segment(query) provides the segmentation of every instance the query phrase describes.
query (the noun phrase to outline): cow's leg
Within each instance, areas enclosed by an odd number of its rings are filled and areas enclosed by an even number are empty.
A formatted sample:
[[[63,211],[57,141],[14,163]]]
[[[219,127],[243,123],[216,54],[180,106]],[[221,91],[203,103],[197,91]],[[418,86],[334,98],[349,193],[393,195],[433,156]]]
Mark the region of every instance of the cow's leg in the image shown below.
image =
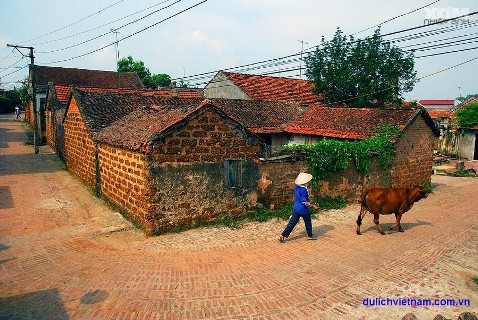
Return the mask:
[[[379,216],[378,212],[376,215],[374,212],[374,218],[373,220],[377,228],[382,235],[385,235],[385,233],[382,227],[379,223]]]
[[[401,226],[401,222],[400,224],[402,215],[403,214],[399,213],[397,215],[398,231],[400,232],[404,232],[404,231]]]
[[[400,226],[400,218],[402,216],[396,213],[395,214],[396,220],[395,224],[394,224],[388,229],[389,231],[394,229],[397,226],[399,226],[399,231],[401,227]]]
[[[360,227],[362,223],[362,221],[367,211],[363,205],[361,206],[361,210],[358,216],[358,218],[356,222],[357,224],[357,229],[356,231],[357,235],[362,235],[360,231]]]

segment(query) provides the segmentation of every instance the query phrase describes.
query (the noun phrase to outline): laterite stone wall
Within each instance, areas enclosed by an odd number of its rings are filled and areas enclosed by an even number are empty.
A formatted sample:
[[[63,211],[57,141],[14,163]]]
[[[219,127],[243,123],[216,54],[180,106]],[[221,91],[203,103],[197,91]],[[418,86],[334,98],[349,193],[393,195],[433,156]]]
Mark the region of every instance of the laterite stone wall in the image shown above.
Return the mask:
[[[435,145],[436,137],[427,125],[421,115],[408,129],[404,131],[404,136],[397,142],[396,149],[396,158],[393,166],[391,172],[392,187],[411,187],[415,185],[429,186],[431,182],[433,155],[433,150]]]
[[[95,145],[88,133],[75,101],[76,100],[72,99],[64,124],[65,134],[65,158],[68,169],[85,181],[87,185],[94,189],[96,188],[96,170]]]
[[[222,214],[239,216],[254,208],[257,203],[257,160],[260,147],[256,141],[247,136],[243,129],[225,120],[216,112],[210,110],[190,121],[181,129],[170,134],[162,141],[158,141],[153,147],[151,172],[157,185],[155,199],[157,205],[151,213],[157,223],[157,232],[184,226],[189,227],[198,223],[210,221]],[[237,160],[231,170],[237,170],[239,185],[231,187],[226,185],[228,160]]]
[[[151,220],[149,213],[154,205],[154,196],[155,187],[150,178],[147,158],[144,154],[100,143],[98,148],[99,156],[98,156],[100,171],[100,190],[102,195],[106,197],[112,202],[126,211],[131,218],[140,224],[147,233],[154,233],[156,228],[155,222]]]

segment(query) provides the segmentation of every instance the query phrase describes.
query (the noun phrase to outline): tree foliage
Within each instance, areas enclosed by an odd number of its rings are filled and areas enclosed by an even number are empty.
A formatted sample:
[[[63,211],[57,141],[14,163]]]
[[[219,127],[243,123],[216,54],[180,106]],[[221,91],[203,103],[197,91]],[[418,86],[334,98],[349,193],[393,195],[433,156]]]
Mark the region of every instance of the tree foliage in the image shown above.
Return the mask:
[[[377,155],[378,163],[382,168],[390,168],[395,158],[395,143],[403,134],[399,127],[385,123],[378,128],[373,137],[362,140],[355,140],[351,141],[347,140],[327,139],[321,140],[312,145],[300,145],[284,146],[284,149],[289,151],[300,150],[306,153],[309,159],[309,169],[313,176],[312,185],[318,188],[318,181],[327,179],[333,173],[346,169],[351,161],[353,161],[358,172],[368,176],[372,157],[372,155]]]
[[[21,98],[21,94],[20,89],[15,89],[11,90],[0,92],[0,113],[5,113],[14,111],[15,106],[23,104],[22,103]]]
[[[456,110],[457,121],[459,126],[462,127],[467,128],[472,127],[476,125],[478,125],[478,103],[474,103],[472,104],[466,105]]]
[[[306,66],[306,74],[309,80],[315,83],[315,93],[322,97],[323,102],[329,105],[345,105],[353,107],[362,107],[366,106],[379,107],[384,107],[389,104],[400,105],[403,98],[402,94],[411,91],[418,80],[415,72],[413,54],[404,52],[383,39],[379,28],[375,31],[373,36],[357,40],[352,36],[348,37],[338,28],[332,40],[327,41],[322,36],[321,45],[305,58]]]
[[[478,98],[478,93],[476,94],[468,94],[467,96],[463,97],[458,97],[455,99],[461,102],[463,102],[471,98]]]
[[[156,89],[158,87],[165,87],[171,85],[171,79],[169,75],[165,74],[152,74],[149,69],[145,67],[144,62],[140,60],[135,62],[132,56],[128,56],[128,57],[120,59],[117,64],[117,72],[136,72],[141,80],[143,84],[146,88]]]

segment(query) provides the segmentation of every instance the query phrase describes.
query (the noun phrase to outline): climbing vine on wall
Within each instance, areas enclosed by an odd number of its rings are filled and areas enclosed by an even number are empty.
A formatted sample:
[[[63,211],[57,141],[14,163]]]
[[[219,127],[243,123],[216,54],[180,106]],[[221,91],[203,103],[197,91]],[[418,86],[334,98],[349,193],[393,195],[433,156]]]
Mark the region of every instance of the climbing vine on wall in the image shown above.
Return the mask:
[[[368,139],[351,141],[347,140],[326,139],[319,141],[313,145],[300,145],[284,146],[284,149],[291,151],[301,151],[305,152],[310,162],[310,172],[314,177],[312,184],[317,186],[318,181],[326,179],[333,173],[346,169],[350,161],[353,160],[358,171],[368,176],[371,160],[373,154],[377,155],[379,164],[383,169],[390,168],[393,162],[395,153],[395,146],[394,142],[403,134],[399,127],[388,124],[383,124],[378,129],[375,136]]]

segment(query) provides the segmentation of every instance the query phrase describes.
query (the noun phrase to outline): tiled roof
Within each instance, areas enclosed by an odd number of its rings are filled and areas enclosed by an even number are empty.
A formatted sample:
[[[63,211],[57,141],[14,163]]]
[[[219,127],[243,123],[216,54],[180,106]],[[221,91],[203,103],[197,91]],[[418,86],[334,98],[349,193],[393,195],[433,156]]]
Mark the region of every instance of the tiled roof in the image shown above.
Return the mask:
[[[453,113],[449,110],[428,110],[428,113],[432,119],[443,118],[451,118]]]
[[[419,100],[419,103],[424,106],[431,105],[454,105],[455,101],[453,100]]]
[[[394,125],[398,125],[403,131],[420,113],[424,116],[427,123],[436,134],[437,132],[432,120],[424,109],[403,108],[395,109],[363,108],[342,108],[326,107],[320,104],[314,104],[308,108],[306,112],[288,125],[284,132],[299,134],[319,136],[344,139],[365,139],[373,135],[381,124],[388,123]]]
[[[71,92],[72,87],[70,86],[58,85],[54,85],[54,89],[56,94],[56,98],[58,102],[64,103],[68,102],[69,93]]]
[[[76,101],[84,120],[88,130],[94,139],[96,139],[97,134],[103,129],[137,109],[144,106],[197,105],[201,102],[201,99],[171,98],[164,98],[158,91],[138,90],[114,90],[94,88],[84,88],[80,89],[74,88],[72,94]]]
[[[142,89],[143,85],[136,72],[119,72],[81,69],[73,68],[49,67],[35,65],[35,85],[47,85],[49,81],[58,85],[87,86],[105,88],[121,88]]]
[[[247,94],[251,99],[256,100],[285,101],[292,101],[307,105],[318,101],[318,96],[311,92],[315,85],[311,82],[306,80],[257,75],[253,75],[237,73],[225,72],[223,73]]]
[[[230,99],[210,99],[212,104],[213,104],[219,108],[231,118],[244,125],[247,129],[256,134],[261,133],[275,133],[282,132],[286,125],[305,111],[298,104],[283,102],[252,100]]]
[[[104,129],[97,135],[97,139],[111,145],[123,147],[134,150],[141,150],[145,151],[147,146],[154,138],[158,134],[169,128],[185,118],[192,113],[200,108],[197,100],[187,100],[189,103],[181,104],[170,104],[160,107],[156,106],[152,107],[141,107],[133,111],[124,117],[116,121]],[[182,99],[174,99],[175,103],[187,101]],[[168,101],[169,104],[174,101]]]

